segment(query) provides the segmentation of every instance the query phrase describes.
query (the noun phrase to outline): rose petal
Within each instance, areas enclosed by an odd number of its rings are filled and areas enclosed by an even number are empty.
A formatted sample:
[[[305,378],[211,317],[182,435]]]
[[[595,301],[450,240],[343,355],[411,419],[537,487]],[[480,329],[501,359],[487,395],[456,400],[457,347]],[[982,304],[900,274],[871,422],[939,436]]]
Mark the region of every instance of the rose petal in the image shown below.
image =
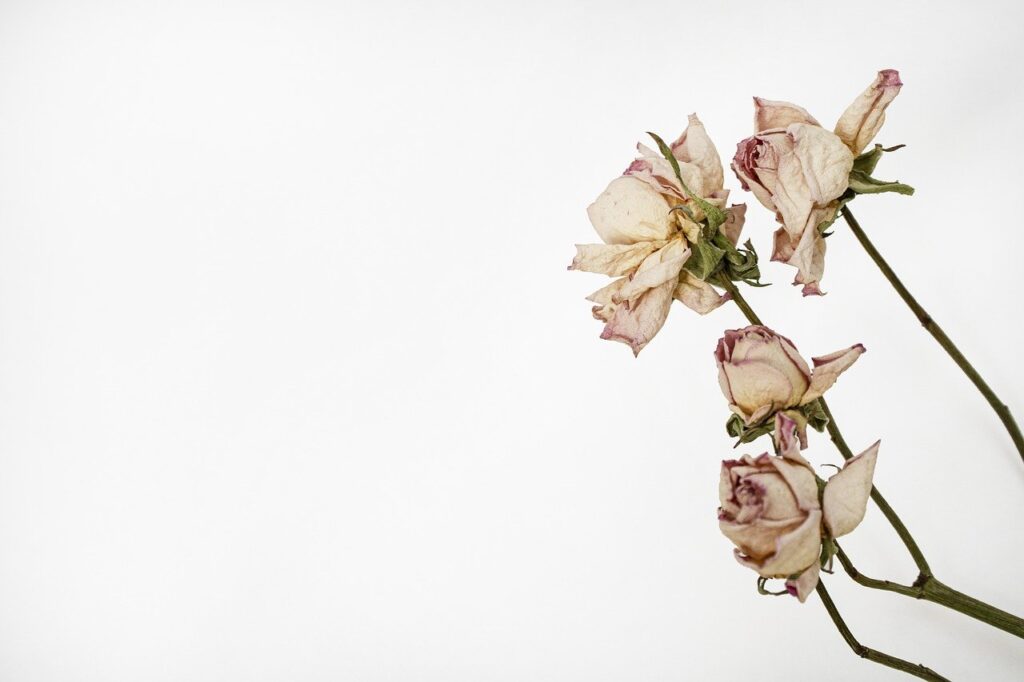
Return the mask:
[[[788,579],[786,582],[786,589],[792,595],[797,597],[801,603],[804,603],[810,594],[816,589],[820,575],[820,568],[819,563],[815,561],[795,579]]]
[[[787,128],[787,132],[793,141],[793,153],[799,161],[811,199],[816,206],[822,206],[836,199],[846,191],[854,160],[854,156],[838,136],[816,125],[794,124]]]
[[[772,101],[754,96],[755,117],[754,115],[755,133],[760,133],[767,130],[785,128],[794,123],[804,123],[817,126],[821,125],[804,109],[794,104],[782,101]]]
[[[689,273],[683,271],[674,293],[674,297],[689,308],[700,314],[706,314],[717,308],[732,297],[728,294],[721,294],[708,283]]]
[[[857,527],[865,515],[867,502],[872,488],[872,481],[880,442],[875,442],[872,446],[859,455],[847,461],[842,470],[830,478],[824,489],[823,498],[824,519],[833,536],[837,538],[847,534]]]
[[[625,303],[616,307],[612,316],[601,334],[601,338],[625,343],[631,347],[634,355],[638,355],[662,327],[667,317],[676,285],[674,281],[669,281],[644,293],[635,303]]]
[[[763,577],[786,577],[802,571],[819,557],[821,544],[820,529],[822,514],[820,510],[812,510],[802,524],[791,532],[782,535],[777,539],[774,554],[762,562],[752,561],[741,556],[736,556],[740,563],[754,569]]]
[[[667,240],[674,229],[668,201],[654,189],[644,182],[632,177],[625,176],[614,179],[605,191],[588,207],[587,212],[592,224],[602,240],[608,244],[632,244],[645,241]]]
[[[652,253],[664,246],[665,241],[651,241],[632,244],[576,244],[577,253],[568,269],[603,274],[614,277],[620,277],[631,273]]]
[[[617,306],[614,302],[617,293],[624,285],[628,283],[628,278],[624,277],[614,281],[591,294],[586,299],[597,304],[592,308],[592,312],[595,318],[607,323],[612,317]]]
[[[890,69],[879,72],[872,84],[844,111],[835,128],[835,132],[854,154],[859,154],[873,139],[884,122],[886,108],[898,94],[902,86],[898,71]]]
[[[820,508],[818,498],[818,488],[814,473],[806,463],[797,463],[782,457],[772,457],[770,462],[784,479],[792,492],[800,509],[804,511],[808,511]]]
[[[684,240],[680,239],[675,239],[645,259],[630,280],[617,294],[616,303],[627,300],[633,303],[648,290],[666,283],[671,283],[673,292],[680,272],[691,252]]]
[[[691,191],[700,192],[701,197],[707,196],[712,192],[723,187],[724,183],[724,175],[720,156],[701,122],[695,113],[688,116],[688,126],[682,134],[671,146],[673,154],[678,161],[696,166],[700,170],[701,178],[701,186],[697,188],[690,186]]]
[[[799,404],[804,405],[820,397],[835,383],[839,376],[851,366],[866,350],[862,344],[857,344],[847,349],[824,356],[812,358],[814,368],[810,386]]]
[[[806,425],[806,419],[798,410],[776,412],[774,439],[779,453],[785,458],[809,466],[808,462],[802,457],[801,448],[807,448]]]

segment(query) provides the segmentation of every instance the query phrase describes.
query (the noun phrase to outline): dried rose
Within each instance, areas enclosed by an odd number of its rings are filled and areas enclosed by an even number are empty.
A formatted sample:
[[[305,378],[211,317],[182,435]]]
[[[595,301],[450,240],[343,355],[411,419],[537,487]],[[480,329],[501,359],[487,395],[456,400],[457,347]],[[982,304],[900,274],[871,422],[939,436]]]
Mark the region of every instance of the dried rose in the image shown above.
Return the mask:
[[[641,144],[638,148],[640,156],[588,208],[588,217],[604,244],[577,245],[577,253],[569,269],[605,274],[618,279],[588,297],[594,304],[593,315],[606,324],[600,338],[626,343],[637,355],[664,325],[673,299],[704,315],[729,300],[709,284],[683,269],[691,254],[690,245],[699,238],[702,212],[681,187],[670,164],[664,157]],[[696,115],[690,115],[688,128],[670,147],[691,192],[720,208],[725,206],[728,193],[723,187],[723,170],[717,151]],[[728,220],[720,229],[735,245],[743,224],[745,205],[727,209]]]
[[[794,266],[799,270],[794,283],[803,285],[804,296],[821,294],[819,285],[824,269],[825,242],[819,227],[834,220],[839,205],[839,199],[847,189],[854,159],[875,136],[883,123],[885,109],[898,93],[902,85],[897,70],[881,70],[873,83],[843,113],[833,132],[826,130],[804,109],[793,104],[755,98],[755,135],[739,142],[732,166],[744,189],[751,191],[765,207],[775,212],[777,220],[783,225],[776,232],[772,259]]]
[[[719,374],[719,383],[732,411],[741,417],[747,426],[759,424],[778,411],[807,404],[822,396],[835,382],[840,374],[850,367],[866,349],[860,344],[825,356],[813,358],[814,371],[812,372],[791,341],[766,327],[754,325],[739,330],[728,330],[719,341],[715,353]]]
[[[786,578],[788,591],[803,602],[817,584],[823,538],[838,538],[852,531],[863,520],[870,491],[879,442],[852,459],[826,483],[820,499],[816,476],[798,450],[798,439],[792,431],[794,426],[791,422],[778,428],[791,431],[781,456],[763,455],[724,461],[721,468],[719,522],[721,532],[737,546],[734,552],[739,563],[752,569],[765,578]]]

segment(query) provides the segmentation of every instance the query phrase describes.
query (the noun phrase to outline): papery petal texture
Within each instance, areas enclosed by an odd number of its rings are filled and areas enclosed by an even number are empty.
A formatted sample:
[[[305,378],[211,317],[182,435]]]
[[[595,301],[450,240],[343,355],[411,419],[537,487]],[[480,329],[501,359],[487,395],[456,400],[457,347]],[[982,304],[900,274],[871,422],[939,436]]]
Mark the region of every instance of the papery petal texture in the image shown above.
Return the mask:
[[[879,72],[872,83],[842,114],[835,128],[835,132],[855,155],[861,153],[873,139],[885,121],[885,110],[898,94],[903,84],[897,70],[887,69]]]
[[[825,487],[823,494],[824,519],[833,537],[837,538],[847,534],[857,527],[865,515],[867,502],[872,488],[872,481],[880,443],[876,442],[864,452],[847,461],[842,470],[830,478]]]

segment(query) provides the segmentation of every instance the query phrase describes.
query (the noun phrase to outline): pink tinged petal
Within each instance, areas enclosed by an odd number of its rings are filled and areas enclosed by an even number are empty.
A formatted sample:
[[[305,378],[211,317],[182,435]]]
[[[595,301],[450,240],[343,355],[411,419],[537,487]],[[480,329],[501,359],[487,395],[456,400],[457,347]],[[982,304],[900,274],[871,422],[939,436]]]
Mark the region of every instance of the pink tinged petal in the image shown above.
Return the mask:
[[[662,327],[667,317],[675,287],[675,281],[669,281],[646,292],[634,303],[627,302],[616,307],[612,316],[601,334],[602,339],[617,341],[629,345],[635,356],[644,348]]]
[[[833,536],[837,538],[849,533],[857,527],[864,517],[867,503],[872,487],[872,481],[880,442],[876,442],[864,452],[847,461],[842,470],[830,478],[825,487],[823,497],[824,519]]]
[[[687,272],[683,272],[674,292],[674,297],[692,310],[700,314],[706,314],[714,310],[730,299],[730,294],[721,294],[706,282]]]
[[[801,123],[819,126],[821,125],[803,108],[789,102],[767,100],[759,97],[754,97],[755,116],[754,117],[755,133],[760,133],[772,129],[785,128],[794,123]]]
[[[673,294],[680,271],[692,252],[683,239],[674,239],[656,252],[647,257],[640,265],[630,280],[617,294],[616,302],[627,301],[634,304],[638,298],[649,290],[667,283],[671,283]]]
[[[812,592],[815,590],[819,581],[820,571],[819,563],[816,561],[794,579],[788,579],[785,584],[788,592],[799,599],[800,603],[804,603]]]
[[[887,69],[879,72],[872,84],[844,111],[835,128],[835,132],[854,154],[859,154],[872,141],[885,120],[885,110],[898,94],[903,84],[900,80],[898,70]]]
[[[812,375],[811,383],[800,404],[804,405],[820,397],[835,383],[839,376],[851,366],[866,350],[863,345],[857,344],[847,349],[824,356],[812,358],[815,368]]]
[[[786,129],[793,142],[793,152],[799,162],[810,197],[816,206],[822,206],[836,199],[846,191],[850,172],[853,166],[854,155],[838,136],[818,126],[802,124],[793,124]]]
[[[658,192],[642,181],[632,177],[624,176],[612,181],[604,192],[588,207],[587,212],[592,224],[602,240],[608,244],[634,244],[638,242],[664,240],[668,239],[674,229],[668,201]]]
[[[746,204],[734,204],[727,209],[726,214],[726,221],[719,229],[734,246],[738,244],[745,221],[746,208]]]
[[[688,125],[685,131],[671,146],[674,155],[678,161],[693,165],[700,170],[702,180],[701,185],[705,195],[724,186],[724,175],[719,153],[696,114],[691,114],[688,118]]]
[[[738,145],[731,167],[739,180],[744,190],[752,191],[760,203],[770,210],[775,211],[776,207],[772,199],[772,187],[774,187],[774,171],[777,166],[777,152],[772,146],[770,141],[759,136],[752,136],[741,141]]]
[[[620,277],[631,273],[651,254],[664,245],[664,241],[652,241],[633,244],[576,244],[577,253],[568,269],[603,274],[614,277]]]
[[[801,448],[807,448],[806,419],[799,411],[781,411],[776,413],[774,436],[777,449],[784,458],[809,466],[808,462],[802,457]]]

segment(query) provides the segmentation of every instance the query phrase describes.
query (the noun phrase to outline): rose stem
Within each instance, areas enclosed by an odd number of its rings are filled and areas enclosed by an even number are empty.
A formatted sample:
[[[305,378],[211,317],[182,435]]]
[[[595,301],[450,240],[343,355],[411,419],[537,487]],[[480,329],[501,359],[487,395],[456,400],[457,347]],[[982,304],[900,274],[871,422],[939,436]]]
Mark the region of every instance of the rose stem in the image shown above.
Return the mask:
[[[922,664],[914,664],[904,660],[865,646],[859,643],[841,616],[824,585],[823,581],[819,580],[816,590],[830,616],[843,638],[856,655],[867,660],[898,670],[902,671],[919,678],[939,682],[951,682]]]
[[[846,222],[861,245],[921,324],[932,336],[967,376],[997,414],[1011,438],[1020,456],[1024,460],[1024,438],[1007,405],[1003,403],[952,341],[906,288],[872,243],[848,207],[844,206],[841,211]]]
[[[841,547],[836,542],[836,555],[845,570],[855,582],[870,588],[894,592],[910,597],[932,602],[952,609],[1024,639],[1024,619],[1004,611],[966,595],[947,586],[931,576],[920,577],[914,584],[909,586],[868,577],[858,571]]]
[[[877,489],[873,487],[870,496],[892,526],[910,553],[922,576],[931,576],[931,570],[920,549],[902,521]],[[759,318],[749,305],[734,283],[725,276],[720,276],[717,282],[727,290],[733,301],[741,310],[749,321],[753,324],[759,325],[763,324]],[[819,401],[828,419],[827,427],[832,441],[845,459],[851,459],[853,454],[842,435],[824,399],[820,397]]]
[[[930,567],[923,554],[903,522],[876,488],[872,486],[871,498],[895,530],[910,554],[920,573],[919,580],[932,577]],[[833,442],[845,460],[852,459],[854,455],[838,428],[837,424],[824,398],[818,399],[823,411],[827,418],[828,422],[826,427]]]

